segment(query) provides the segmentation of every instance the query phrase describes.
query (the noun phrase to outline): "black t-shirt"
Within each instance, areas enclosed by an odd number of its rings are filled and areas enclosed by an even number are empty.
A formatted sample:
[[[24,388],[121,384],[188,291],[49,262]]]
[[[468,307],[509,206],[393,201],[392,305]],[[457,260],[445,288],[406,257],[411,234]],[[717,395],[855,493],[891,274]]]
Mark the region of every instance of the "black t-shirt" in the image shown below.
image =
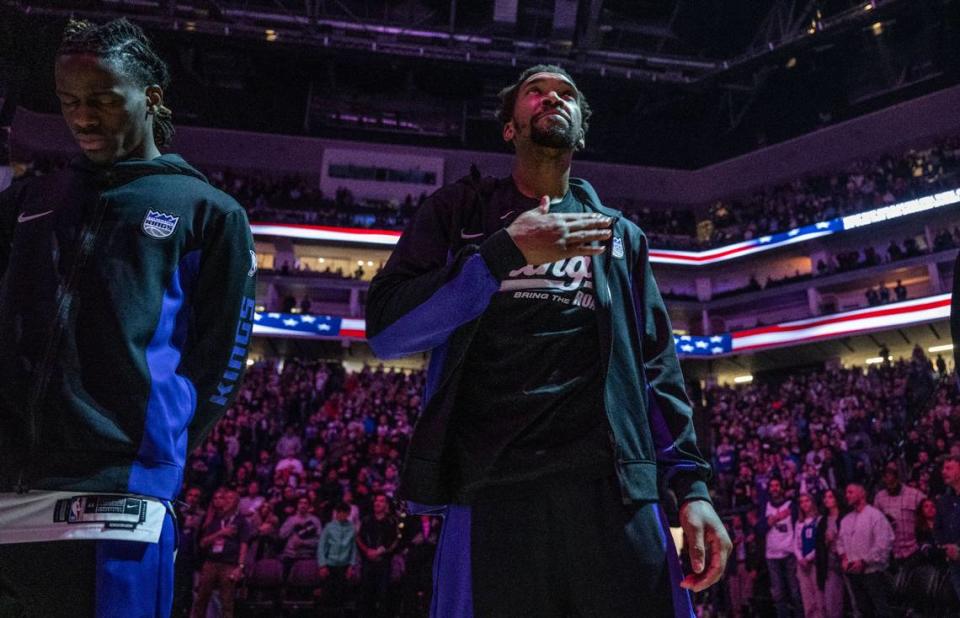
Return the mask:
[[[468,350],[454,415],[455,455],[458,466],[458,499],[466,503],[483,487],[517,484],[557,476],[609,475],[613,470],[612,449],[603,405],[600,348],[595,305],[595,291],[590,256],[580,256],[546,265],[526,267],[510,272],[481,318],[477,332]],[[506,203],[494,204],[500,212],[517,214],[537,206],[537,201],[526,198],[515,189],[495,193]],[[551,205],[551,212],[584,212],[588,211],[569,192],[561,202]]]
[[[362,519],[359,534],[360,539],[367,548],[374,549],[378,547],[383,547],[388,549],[398,541],[398,523],[395,517],[388,515],[379,520],[374,515],[370,515]],[[367,560],[366,555],[362,559]],[[376,560],[380,562],[383,558]]]

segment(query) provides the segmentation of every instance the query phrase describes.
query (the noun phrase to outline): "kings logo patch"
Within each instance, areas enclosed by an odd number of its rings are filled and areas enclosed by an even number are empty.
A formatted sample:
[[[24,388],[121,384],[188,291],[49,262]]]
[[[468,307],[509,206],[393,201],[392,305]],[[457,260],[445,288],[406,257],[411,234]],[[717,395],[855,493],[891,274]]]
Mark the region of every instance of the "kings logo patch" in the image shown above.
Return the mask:
[[[179,217],[158,211],[148,210],[142,224],[142,229],[145,234],[153,238],[161,239],[166,238],[172,235],[179,221]]]
[[[613,258],[624,258],[624,247],[622,238],[618,236],[613,236],[611,253]]]

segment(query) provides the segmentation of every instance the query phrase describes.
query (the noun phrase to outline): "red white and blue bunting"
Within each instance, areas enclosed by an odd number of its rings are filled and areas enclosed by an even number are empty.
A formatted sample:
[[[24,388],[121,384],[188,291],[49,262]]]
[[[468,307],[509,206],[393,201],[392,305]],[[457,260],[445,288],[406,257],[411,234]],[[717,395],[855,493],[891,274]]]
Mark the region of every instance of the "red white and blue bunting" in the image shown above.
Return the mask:
[[[800,345],[830,338],[845,337],[947,319],[950,312],[951,294],[934,296],[783,323],[710,336],[675,335],[676,351],[681,358],[706,358],[753,352],[757,350]],[[365,340],[365,321],[361,319],[314,315],[278,313],[256,313],[253,334],[261,336],[325,339],[331,338]]]
[[[702,251],[682,251],[650,248],[650,259],[651,263],[693,266],[704,266],[745,257],[773,249],[818,238],[955,204],[960,202],[960,188],[864,212],[807,225],[787,231],[735,243]],[[301,224],[251,223],[254,236],[278,236],[298,239],[341,242],[370,246],[393,247],[399,239],[401,232],[393,230],[378,230],[307,225]]]

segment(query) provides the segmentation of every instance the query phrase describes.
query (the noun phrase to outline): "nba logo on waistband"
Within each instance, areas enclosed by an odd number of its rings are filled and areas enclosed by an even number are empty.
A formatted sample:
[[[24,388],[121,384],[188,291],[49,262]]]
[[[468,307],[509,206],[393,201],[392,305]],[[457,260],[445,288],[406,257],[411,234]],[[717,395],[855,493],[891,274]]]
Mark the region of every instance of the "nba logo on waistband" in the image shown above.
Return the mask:
[[[153,238],[161,239],[169,237],[174,231],[179,220],[179,217],[157,211],[149,210],[142,224],[142,229],[145,234]]]
[[[624,258],[624,248],[622,238],[618,236],[613,236],[611,253],[613,258]]]

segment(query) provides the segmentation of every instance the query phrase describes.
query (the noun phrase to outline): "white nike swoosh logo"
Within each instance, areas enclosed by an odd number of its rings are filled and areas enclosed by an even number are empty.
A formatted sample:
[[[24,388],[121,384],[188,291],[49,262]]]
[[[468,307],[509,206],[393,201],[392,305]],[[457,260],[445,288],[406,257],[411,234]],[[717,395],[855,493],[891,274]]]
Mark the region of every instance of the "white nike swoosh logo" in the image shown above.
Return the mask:
[[[51,214],[54,210],[49,210],[44,212],[31,215],[26,215],[21,212],[17,219],[18,223],[22,223],[26,222]]]
[[[477,233],[468,233],[462,229],[460,233],[462,239],[471,239],[481,237],[484,235],[483,232]]]
[[[499,217],[502,220],[504,220],[515,212],[513,209],[505,214]]]

